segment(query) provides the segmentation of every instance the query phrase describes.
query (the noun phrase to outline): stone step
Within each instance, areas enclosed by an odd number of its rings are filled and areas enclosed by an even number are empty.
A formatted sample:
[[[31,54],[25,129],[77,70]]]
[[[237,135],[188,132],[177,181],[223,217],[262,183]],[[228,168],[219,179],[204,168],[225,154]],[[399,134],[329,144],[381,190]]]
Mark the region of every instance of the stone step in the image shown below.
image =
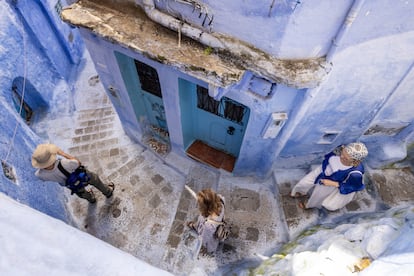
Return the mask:
[[[108,106],[101,107],[99,108],[87,109],[79,110],[77,114],[78,114],[77,120],[82,121],[88,120],[90,118],[104,118],[109,117],[115,115],[115,112],[112,106],[108,105]]]
[[[98,131],[88,133],[90,134],[85,134],[80,136],[76,136],[71,139],[73,145],[76,146],[80,146],[90,144],[96,144],[103,141],[113,138],[115,135],[114,130],[110,129],[105,131]]]
[[[117,116],[110,116],[108,117],[103,118],[99,117],[89,117],[88,119],[76,122],[78,123],[76,124],[82,128],[85,128],[97,125],[100,125],[112,123],[115,121],[116,117]]]
[[[68,149],[70,153],[77,155],[86,155],[90,153],[91,152],[95,152],[99,150],[106,149],[114,147],[118,144],[119,140],[118,136],[113,138],[110,138],[98,140],[97,141],[93,140],[87,142],[82,144],[82,143],[73,146]],[[110,155],[110,153],[107,154]]]

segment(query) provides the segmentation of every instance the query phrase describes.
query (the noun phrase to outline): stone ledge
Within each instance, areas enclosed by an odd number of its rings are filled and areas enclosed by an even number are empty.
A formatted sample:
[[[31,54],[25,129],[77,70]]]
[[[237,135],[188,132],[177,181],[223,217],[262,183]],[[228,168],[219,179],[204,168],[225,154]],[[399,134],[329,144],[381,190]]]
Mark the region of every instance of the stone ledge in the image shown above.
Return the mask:
[[[384,203],[392,207],[400,204],[403,202],[411,203],[414,202],[414,176],[409,168],[403,168],[399,169],[393,169],[371,170],[369,172],[369,176],[371,180],[374,184],[380,196]]]
[[[330,65],[326,63],[324,58],[315,58],[303,60],[284,60],[278,59],[244,42],[231,37],[217,34],[211,34],[226,45],[240,45],[240,50],[234,49],[222,50],[212,49],[184,36],[178,46],[178,34],[150,20],[141,8],[133,3],[118,3],[114,5],[100,0],[98,4],[93,1],[79,1],[63,10],[61,16],[64,21],[75,26],[85,28],[107,40],[133,50],[161,63],[169,65],[216,86],[225,87],[238,83],[247,69],[272,81],[297,88],[309,88],[316,87],[330,71]]]

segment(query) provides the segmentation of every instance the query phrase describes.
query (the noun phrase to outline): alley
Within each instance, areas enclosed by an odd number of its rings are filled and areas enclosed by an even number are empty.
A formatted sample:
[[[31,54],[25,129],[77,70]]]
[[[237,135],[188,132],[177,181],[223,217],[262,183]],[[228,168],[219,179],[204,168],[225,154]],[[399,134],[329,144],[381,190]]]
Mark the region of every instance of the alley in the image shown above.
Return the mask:
[[[116,188],[113,198],[107,199],[97,191],[97,204],[91,205],[66,191],[69,200],[68,207],[74,218],[73,225],[153,265],[171,272],[176,275],[187,275],[195,269],[201,269],[212,275],[220,268],[241,262],[252,263],[260,261],[262,256],[272,255],[275,249],[307,227],[323,219],[335,218],[345,213],[353,213],[373,211],[382,206],[392,206],[400,199],[408,201],[413,199],[414,192],[410,185],[413,181],[411,172],[398,169],[400,178],[404,178],[406,182],[398,182],[404,192],[399,193],[389,193],[387,189],[396,173],[379,171],[373,171],[370,178],[382,185],[378,188],[371,180],[366,190],[358,194],[355,200],[339,212],[327,214],[315,210],[303,211],[297,207],[297,201],[288,196],[290,187],[307,172],[303,170],[274,171],[272,177],[263,181],[247,177],[234,177],[228,172],[211,168],[189,158],[172,153],[162,156],[132,141],[124,134],[121,124],[96,75],[92,66],[88,65],[78,83],[78,93],[82,93],[82,97],[76,97],[76,109],[72,134],[59,137],[59,130],[55,134],[67,151],[76,156],[90,169],[97,172],[105,182],[114,181]],[[199,240],[185,225],[186,221],[194,219],[197,214],[196,202],[184,188],[184,184],[196,191],[209,187],[221,193],[226,198],[226,216],[232,227],[232,235],[219,249],[214,257],[198,256]],[[388,194],[384,200],[376,195]]]

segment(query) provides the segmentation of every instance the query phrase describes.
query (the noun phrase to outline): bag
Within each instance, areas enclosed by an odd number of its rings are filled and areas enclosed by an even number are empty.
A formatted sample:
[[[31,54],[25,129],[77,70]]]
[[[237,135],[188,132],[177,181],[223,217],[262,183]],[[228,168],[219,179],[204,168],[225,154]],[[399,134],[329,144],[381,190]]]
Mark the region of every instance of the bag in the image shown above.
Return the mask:
[[[219,224],[216,229],[215,233],[215,237],[220,241],[223,241],[228,238],[228,237],[231,233],[231,227],[224,218],[224,215],[223,218],[222,222],[215,222]],[[220,195],[220,199],[224,209],[225,207],[225,205],[224,200]]]
[[[231,233],[231,226],[224,220],[221,222],[213,222],[217,224],[218,224],[214,235],[219,241],[223,241],[226,240]]]
[[[66,182],[66,187],[67,187],[71,190],[71,194],[77,193],[83,188],[89,184],[90,178],[87,174],[84,166],[79,166],[74,172],[70,173],[65,169],[63,167],[59,161],[58,166],[59,170],[67,177]]]
[[[224,221],[220,224],[219,224],[215,232],[215,236],[219,241],[223,241],[226,239],[227,239],[231,232],[231,226],[225,221]]]

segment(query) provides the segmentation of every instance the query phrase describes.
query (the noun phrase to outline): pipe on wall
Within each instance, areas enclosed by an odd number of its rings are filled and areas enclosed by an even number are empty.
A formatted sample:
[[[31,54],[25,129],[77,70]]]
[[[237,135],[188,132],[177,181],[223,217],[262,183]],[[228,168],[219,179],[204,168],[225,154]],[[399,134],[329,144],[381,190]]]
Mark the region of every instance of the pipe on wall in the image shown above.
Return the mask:
[[[326,61],[330,63],[332,61],[333,57],[337,51],[346,34],[347,34],[351,27],[354,21],[358,16],[361,9],[365,1],[366,0],[354,0],[354,1],[345,18],[341,26],[332,42],[332,44],[326,56]]]
[[[249,70],[270,80],[298,88],[304,88],[315,87],[330,70],[330,66],[325,60],[309,59],[313,65],[317,62],[319,63],[311,69],[315,71],[310,76],[309,72],[297,72],[285,64],[283,60],[278,59],[245,42],[229,37],[225,35],[208,33],[198,28],[181,21],[166,13],[159,11],[156,7],[153,0],[142,0],[142,6],[146,15],[153,21],[163,26],[178,32],[179,42],[182,34],[212,48],[227,51],[239,56],[247,57],[254,62],[244,64],[245,69]]]
[[[215,35],[206,32],[198,28],[192,26],[177,19],[170,15],[164,13],[160,11],[155,7],[154,0],[143,0],[143,5],[144,11],[149,18],[154,21],[168,28],[178,32],[179,34],[183,34],[205,45],[215,48],[225,50],[236,53],[241,54],[247,55],[253,58],[260,59],[262,60],[262,55],[255,50],[251,46],[229,39],[224,36],[219,37]]]
[[[144,10],[147,16],[152,20],[168,28],[181,33],[191,38],[211,47],[216,48],[224,49],[225,47],[221,41],[217,38],[212,35],[181,21],[175,18],[156,9],[155,5],[153,0],[143,0],[143,4]]]
[[[275,149],[274,156],[278,156],[289,140],[291,136],[296,129],[300,123],[305,117],[314,99],[317,95],[320,90],[320,86],[307,90],[305,95],[300,106],[296,110],[292,110],[292,113],[288,122],[282,130],[277,141],[277,145]],[[346,34],[349,30],[353,22],[358,15],[361,8],[365,1],[366,0],[355,0],[349,10],[345,19],[336,35],[331,47],[328,53],[326,59],[330,63],[339,46]]]

